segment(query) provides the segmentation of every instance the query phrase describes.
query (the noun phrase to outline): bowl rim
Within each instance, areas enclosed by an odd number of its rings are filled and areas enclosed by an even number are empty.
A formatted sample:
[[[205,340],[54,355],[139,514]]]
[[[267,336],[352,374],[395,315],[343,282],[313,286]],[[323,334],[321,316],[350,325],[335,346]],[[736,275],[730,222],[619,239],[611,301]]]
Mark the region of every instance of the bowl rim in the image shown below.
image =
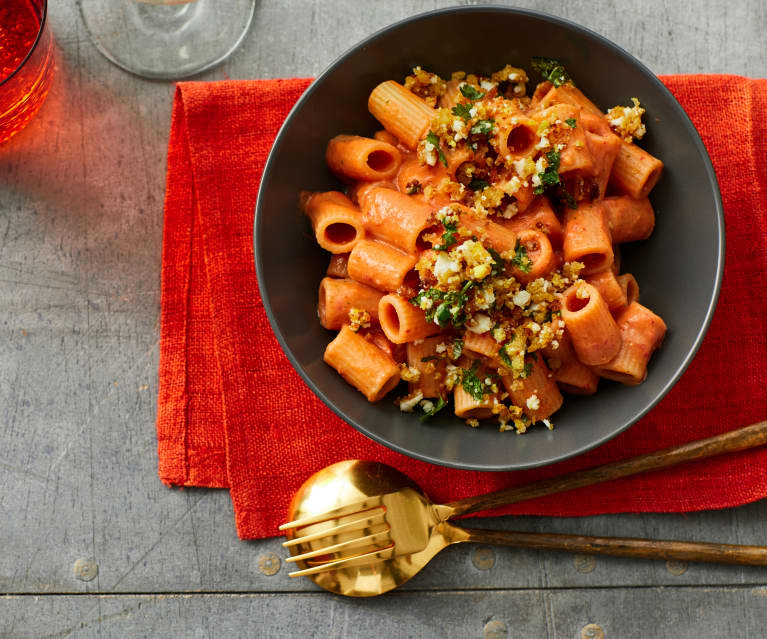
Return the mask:
[[[528,469],[545,466],[575,457],[604,444],[635,424],[652,410],[669,392],[689,366],[699,349],[711,323],[721,291],[725,257],[725,228],[722,198],[717,178],[709,155],[700,135],[684,109],[652,70],[626,50],[600,34],[573,21],[539,11],[495,4],[484,4],[443,8],[420,13],[387,25],[361,40],[343,52],[316,77],[290,110],[276,136],[263,170],[261,184],[267,181],[273,169],[275,158],[293,118],[318,87],[353,53],[371,44],[392,30],[409,23],[429,19],[435,16],[482,11],[487,11],[531,17],[573,30],[595,40],[636,66],[670,101],[703,161],[713,192],[717,224],[717,240],[716,271],[714,289],[709,301],[704,320],[688,353],[671,376],[644,408],[609,434],[573,449],[566,454],[528,462],[500,465],[481,465],[443,459],[410,450],[385,439],[344,413],[327,395],[320,390],[300,364],[287,343],[274,315],[266,290],[261,256],[258,247],[262,241],[263,190],[259,188],[254,217],[254,258],[260,292],[269,323],[281,347],[291,364],[314,394],[341,419],[372,440],[406,456],[436,465],[463,470],[502,472]]]

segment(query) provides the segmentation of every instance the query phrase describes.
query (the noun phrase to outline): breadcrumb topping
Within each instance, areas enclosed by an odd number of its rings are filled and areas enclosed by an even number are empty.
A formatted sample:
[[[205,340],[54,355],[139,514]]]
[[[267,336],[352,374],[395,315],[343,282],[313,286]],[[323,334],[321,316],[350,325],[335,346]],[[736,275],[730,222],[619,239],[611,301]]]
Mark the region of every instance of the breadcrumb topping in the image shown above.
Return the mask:
[[[416,66],[403,85],[434,108],[434,115],[415,152],[422,165],[446,170],[430,184],[408,183],[406,192],[432,203],[436,210],[421,238],[432,248],[421,253],[415,268],[419,281],[410,302],[425,312],[426,319],[445,331],[445,341],[436,346],[435,353],[421,369],[435,371],[437,361],[444,376],[444,393],[460,385],[478,401],[493,398],[493,412],[501,431],[526,432],[543,404],[538,392],[531,392],[515,406],[504,387],[514,394],[523,389],[540,349],[557,350],[565,333],[560,310],[560,295],[579,280],[584,264],[569,261],[528,282],[537,255],[518,242],[512,249],[494,251],[493,235],[484,231],[488,221],[502,224],[520,214],[536,195],[545,195],[560,213],[566,208],[577,208],[578,202],[593,196],[575,186],[566,170],[560,178],[560,160],[564,165],[569,151],[583,147],[584,135],[578,113],[560,116],[558,110],[548,110],[540,116],[530,113],[531,98],[527,96],[529,79],[524,69],[508,64],[488,76],[457,71],[447,80]],[[613,131],[627,142],[644,137],[646,130],[641,118],[645,111],[635,97],[632,106],[615,106],[605,116]],[[548,80],[548,87],[573,83],[561,65],[544,65],[536,70]],[[463,352],[463,340],[489,337],[498,354]],[[399,402],[404,411],[419,403],[428,414],[445,404],[411,395]],[[418,371],[402,365],[401,377],[409,382]],[[510,131],[520,131],[522,154],[515,148]],[[579,287],[575,294],[581,299],[588,298],[588,289]],[[561,360],[549,357],[549,366],[555,371],[561,364]],[[471,356],[483,355],[481,369]],[[549,418],[541,420],[548,429],[554,428]],[[465,423],[476,427],[479,421],[473,417]],[[445,103],[449,85],[450,104]],[[545,63],[558,61],[540,58]]]
[[[359,331],[362,328],[369,328],[371,325],[371,317],[368,311],[357,308],[350,308],[348,315],[350,323],[350,329],[355,332]]]
[[[618,105],[610,109],[607,113],[607,118],[611,128],[616,134],[627,142],[631,143],[635,139],[642,139],[646,132],[646,128],[642,121],[642,117],[646,110],[641,107],[638,98],[631,98],[633,105],[632,107]]]

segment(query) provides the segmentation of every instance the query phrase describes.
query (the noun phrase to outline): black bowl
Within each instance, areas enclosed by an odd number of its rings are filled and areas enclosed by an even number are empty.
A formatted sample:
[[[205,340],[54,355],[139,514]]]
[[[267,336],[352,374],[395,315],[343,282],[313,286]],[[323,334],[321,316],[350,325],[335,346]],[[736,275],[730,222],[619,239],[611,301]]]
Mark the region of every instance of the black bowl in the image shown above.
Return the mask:
[[[497,7],[460,7],[425,13],[387,27],[353,47],[318,77],[295,106],[279,132],[265,168],[257,205],[254,245],[260,290],[271,324],[288,358],[312,390],[338,415],[367,436],[401,453],[440,465],[479,470],[516,470],[548,464],[582,453],[614,437],[646,414],[670,389],[690,363],[708,327],[718,297],[724,260],[724,227],[720,196],[713,168],[696,130],[676,100],[648,68],[612,42],[572,22],[532,11]],[[563,408],[554,416],[554,431],[537,426],[523,436],[500,432],[492,423],[473,430],[448,413],[422,425],[414,414],[402,414],[389,398],[371,405],[322,361],[323,351],[333,336],[319,325],[316,312],[318,287],[330,256],[319,248],[297,208],[299,190],[329,190],[339,186],[322,159],[327,141],[339,133],[370,135],[380,127],[366,111],[368,94],[380,82],[391,79],[401,80],[415,64],[445,76],[457,69],[488,74],[508,63],[527,68],[534,54],[562,59],[580,89],[602,108],[628,103],[636,95],[647,110],[648,133],[641,145],[666,163],[663,177],[650,196],[658,216],[653,237],[623,250],[624,270],[635,274],[641,289],[641,302],[659,314],[670,327],[664,345],[653,357],[646,382],[634,389],[603,381],[596,396],[567,397]]]

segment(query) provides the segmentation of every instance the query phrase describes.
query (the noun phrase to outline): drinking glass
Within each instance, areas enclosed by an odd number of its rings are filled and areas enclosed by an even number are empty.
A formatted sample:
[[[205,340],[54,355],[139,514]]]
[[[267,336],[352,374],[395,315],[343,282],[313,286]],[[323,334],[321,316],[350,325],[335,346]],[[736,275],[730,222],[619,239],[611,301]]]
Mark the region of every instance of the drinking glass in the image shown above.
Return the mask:
[[[256,0],[77,0],[82,19],[96,47],[111,61],[123,69],[146,78],[157,79],[178,79],[202,72],[225,60],[242,42],[252,21]]]
[[[47,19],[47,0],[1,0],[0,5],[0,144],[25,127],[42,105],[50,89],[53,69],[53,41]]]

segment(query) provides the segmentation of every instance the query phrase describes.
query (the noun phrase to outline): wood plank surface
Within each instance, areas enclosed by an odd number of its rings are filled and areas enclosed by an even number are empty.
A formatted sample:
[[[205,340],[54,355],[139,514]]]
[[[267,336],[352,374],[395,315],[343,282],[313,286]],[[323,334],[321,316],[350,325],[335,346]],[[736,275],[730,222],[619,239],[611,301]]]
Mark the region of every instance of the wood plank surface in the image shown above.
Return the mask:
[[[590,560],[565,554],[469,547],[447,549],[401,593],[375,601],[347,601],[317,593],[310,581],[288,579],[278,541],[240,542],[235,536],[230,499],[225,491],[166,489],[157,478],[154,421],[156,413],[160,258],[165,159],[173,86],[136,78],[114,67],[94,49],[83,29],[74,0],[51,2],[51,22],[58,44],[57,74],[46,106],[28,128],[0,150],[0,462],[0,594],[0,637],[256,636],[579,637],[585,624],[598,623],[609,637],[714,637],[737,627],[736,637],[764,637],[766,569],[694,565],[601,558]],[[637,0],[633,1],[519,0],[513,4],[568,17],[614,40],[659,73],[708,72],[767,77],[767,4],[761,0]],[[456,3],[435,0],[259,0],[253,30],[231,60],[198,79],[312,76],[366,34],[415,13]],[[703,540],[750,544],[766,543],[767,502],[736,509],[685,515],[629,515],[563,519],[529,518],[487,520],[476,525],[507,529]]]
[[[34,596],[6,596],[3,601],[7,613],[0,621],[0,636],[24,639],[159,637],[166,639],[213,639],[313,637],[332,639],[378,639],[382,637],[406,637],[410,639],[503,639],[510,638],[551,639],[644,639],[651,637],[694,639],[717,637],[764,638],[763,620],[767,614],[767,589],[740,587],[695,588],[689,587],[671,589],[650,587],[623,589],[502,590],[396,593],[369,600],[347,599],[316,594],[178,595],[112,595],[40,597]]]

